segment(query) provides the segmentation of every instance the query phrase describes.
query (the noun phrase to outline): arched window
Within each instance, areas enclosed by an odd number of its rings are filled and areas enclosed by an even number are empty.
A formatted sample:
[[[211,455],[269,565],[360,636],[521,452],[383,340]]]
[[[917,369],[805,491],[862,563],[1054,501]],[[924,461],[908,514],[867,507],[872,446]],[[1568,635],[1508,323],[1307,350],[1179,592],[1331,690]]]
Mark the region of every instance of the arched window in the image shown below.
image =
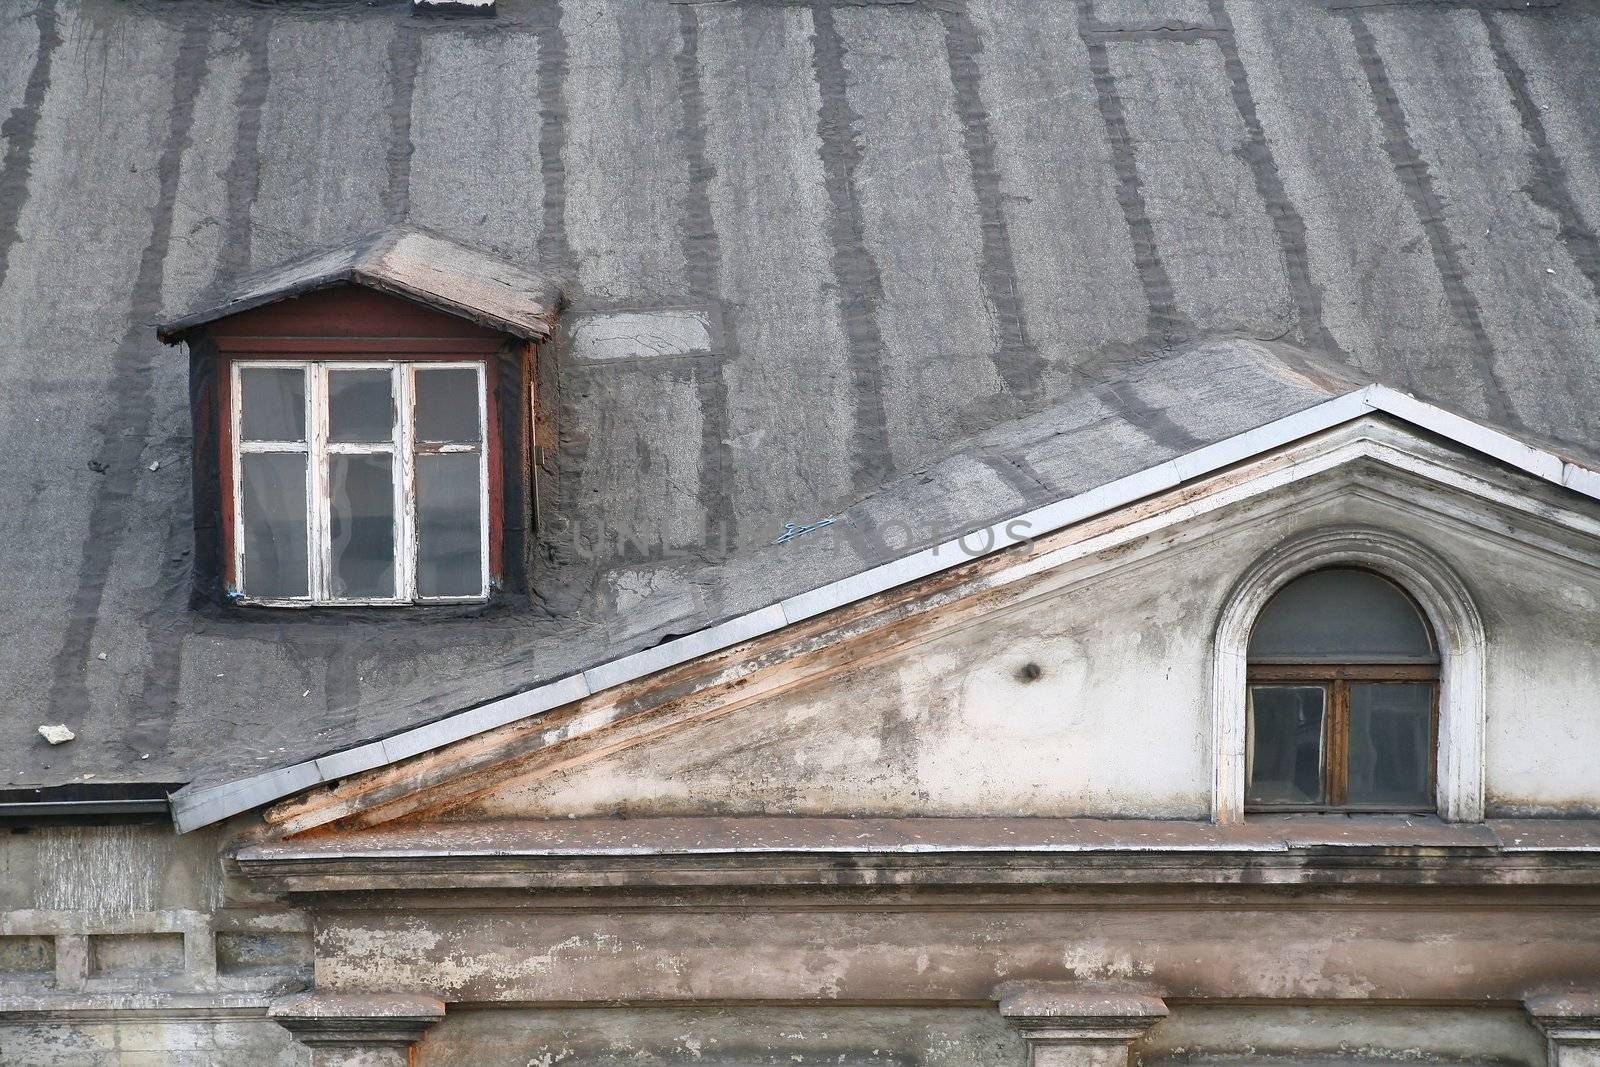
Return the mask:
[[[1439,647],[1421,610],[1399,586],[1371,571],[1352,567],[1329,567],[1300,576],[1278,590],[1258,616],[1247,649],[1247,674],[1245,806],[1247,811],[1434,811],[1440,665]]]
[[[1396,531],[1366,526],[1330,526],[1300,532],[1266,552],[1242,574],[1221,607],[1214,638],[1212,683],[1213,819],[1235,822],[1252,810],[1433,810],[1449,821],[1475,821],[1484,818],[1485,665],[1488,649],[1482,620],[1465,585],[1433,549]],[[1420,746],[1418,704],[1425,689],[1429,698],[1427,794],[1418,802],[1414,750]]]

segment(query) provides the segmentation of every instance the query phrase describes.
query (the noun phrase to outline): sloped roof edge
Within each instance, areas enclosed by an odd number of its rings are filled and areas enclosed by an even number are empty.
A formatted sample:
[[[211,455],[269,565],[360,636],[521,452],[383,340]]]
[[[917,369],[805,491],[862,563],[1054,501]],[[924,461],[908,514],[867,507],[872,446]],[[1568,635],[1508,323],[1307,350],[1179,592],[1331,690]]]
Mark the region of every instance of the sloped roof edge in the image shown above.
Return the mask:
[[[548,340],[562,303],[562,292],[552,280],[529,272],[492,255],[415,228],[405,227],[365,235],[337,248],[312,255],[242,279],[233,286],[231,296],[157,326],[157,336],[166,344],[178,343],[186,332],[232,315],[339,284],[357,284],[411,299],[445,313],[528,340]]]
[[[1074,524],[1372,413],[1386,414],[1549,482],[1600,501],[1600,473],[1488,426],[1376,383],[1101,485],[897,559],[675,639],[399,733],[313,759],[218,785],[178,790],[170,799],[175,826],[180,833],[200,828],[318,785],[398,762],[760,636]],[[976,553],[969,548],[976,536],[984,547]]]

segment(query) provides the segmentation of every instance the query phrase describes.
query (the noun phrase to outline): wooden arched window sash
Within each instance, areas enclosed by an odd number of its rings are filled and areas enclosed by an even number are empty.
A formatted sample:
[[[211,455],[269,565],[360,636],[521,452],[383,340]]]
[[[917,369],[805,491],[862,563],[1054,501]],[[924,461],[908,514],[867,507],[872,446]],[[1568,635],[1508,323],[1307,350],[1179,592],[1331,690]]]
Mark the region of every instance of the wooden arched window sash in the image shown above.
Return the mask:
[[[1247,811],[1352,812],[1356,811],[1429,812],[1435,810],[1439,718],[1440,660],[1438,645],[1424,614],[1403,588],[1371,571],[1351,567],[1331,567],[1302,575],[1279,590],[1262,610],[1251,633],[1247,662],[1245,805]]]

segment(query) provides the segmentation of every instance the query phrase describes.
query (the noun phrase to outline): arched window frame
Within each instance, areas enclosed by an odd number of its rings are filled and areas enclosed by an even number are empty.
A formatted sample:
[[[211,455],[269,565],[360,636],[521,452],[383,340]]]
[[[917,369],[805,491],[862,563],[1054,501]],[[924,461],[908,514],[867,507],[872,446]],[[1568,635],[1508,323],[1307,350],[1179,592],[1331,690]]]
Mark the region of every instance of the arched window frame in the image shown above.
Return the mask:
[[[1481,821],[1484,811],[1485,681],[1486,643],[1481,618],[1465,586],[1444,561],[1422,544],[1389,530],[1345,525],[1311,531],[1289,539],[1258,560],[1235,584],[1220,614],[1213,646],[1213,820],[1223,824],[1244,819],[1247,674],[1247,648],[1255,621],[1272,596],[1291,581],[1309,572],[1337,565],[1369,569],[1400,585],[1423,611],[1439,645],[1440,671],[1438,761],[1435,774],[1437,811],[1445,820],[1457,822]]]

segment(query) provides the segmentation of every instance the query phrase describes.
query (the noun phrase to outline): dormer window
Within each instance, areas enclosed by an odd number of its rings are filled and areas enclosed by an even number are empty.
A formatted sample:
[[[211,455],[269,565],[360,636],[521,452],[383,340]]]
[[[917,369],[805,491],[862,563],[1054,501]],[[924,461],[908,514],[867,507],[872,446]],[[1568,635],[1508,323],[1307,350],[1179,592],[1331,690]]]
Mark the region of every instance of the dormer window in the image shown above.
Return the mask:
[[[489,503],[485,365],[481,362],[423,361],[356,362],[239,360],[232,363],[234,570],[238,591],[250,601],[287,603],[380,604],[482,600],[489,593]]]
[[[533,453],[554,430],[537,393],[537,344],[548,338],[560,295],[548,282],[483,254],[414,230],[387,232],[241,284],[240,295],[160,329],[161,339],[188,343],[195,410],[196,569],[200,587],[251,607],[340,607],[473,603],[525,589],[526,534],[533,520]]]

